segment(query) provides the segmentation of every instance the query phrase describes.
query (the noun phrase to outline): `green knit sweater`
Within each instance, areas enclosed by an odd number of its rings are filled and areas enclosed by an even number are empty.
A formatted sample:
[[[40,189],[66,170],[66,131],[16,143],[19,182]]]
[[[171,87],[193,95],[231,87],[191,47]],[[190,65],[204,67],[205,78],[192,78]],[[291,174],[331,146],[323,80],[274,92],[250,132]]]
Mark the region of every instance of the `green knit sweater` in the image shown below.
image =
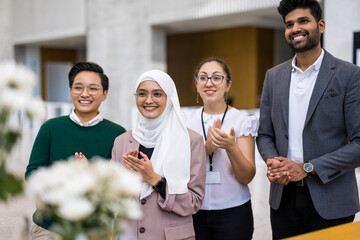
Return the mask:
[[[106,159],[111,159],[111,153],[114,141],[116,137],[125,132],[124,128],[110,121],[105,119],[94,126],[88,127],[83,127],[77,124],[70,119],[69,116],[63,116],[57,118],[51,119],[44,123],[41,127],[35,140],[30,157],[29,163],[26,170],[25,178],[28,178],[33,171],[40,167],[52,165],[55,162],[61,160],[65,160],[72,156],[74,156],[75,152],[82,152],[89,160],[96,155]],[[36,211],[33,216],[33,221],[41,227],[48,229],[52,223],[52,219],[44,219]]]

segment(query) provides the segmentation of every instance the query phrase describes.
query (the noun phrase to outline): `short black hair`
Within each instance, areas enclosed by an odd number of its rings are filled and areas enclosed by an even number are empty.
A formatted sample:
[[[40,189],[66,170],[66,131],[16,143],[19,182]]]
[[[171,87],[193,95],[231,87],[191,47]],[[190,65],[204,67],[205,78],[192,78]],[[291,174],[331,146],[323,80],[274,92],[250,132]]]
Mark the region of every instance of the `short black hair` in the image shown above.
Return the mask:
[[[315,19],[318,23],[322,18],[322,10],[317,0],[282,0],[281,1],[277,9],[279,13],[282,17],[285,23],[285,18],[288,13],[298,8],[309,9],[311,14]]]
[[[97,64],[93,62],[78,62],[73,66],[69,72],[68,76],[69,82],[69,87],[71,88],[73,84],[75,78],[77,74],[83,71],[98,73],[101,79],[101,84],[103,88],[103,91],[107,91],[109,87],[109,80],[107,76],[105,75],[103,70],[102,67]]]
[[[226,73],[226,76],[227,84],[230,80],[231,82],[231,77],[230,70],[226,62],[223,60],[219,58],[215,57],[211,57],[202,61],[197,67],[195,71],[194,76],[196,78],[198,74],[201,67],[206,63],[211,62],[215,62],[219,63],[222,67],[225,73]]]

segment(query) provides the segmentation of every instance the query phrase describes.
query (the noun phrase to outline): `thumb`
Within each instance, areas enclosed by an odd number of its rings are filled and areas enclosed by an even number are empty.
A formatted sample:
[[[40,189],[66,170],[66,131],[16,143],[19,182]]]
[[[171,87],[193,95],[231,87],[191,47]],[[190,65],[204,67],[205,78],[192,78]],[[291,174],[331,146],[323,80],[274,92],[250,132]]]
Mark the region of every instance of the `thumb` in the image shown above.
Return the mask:
[[[231,128],[230,133],[231,136],[235,137],[235,133],[234,128]]]
[[[207,132],[208,137],[212,128],[210,125]]]

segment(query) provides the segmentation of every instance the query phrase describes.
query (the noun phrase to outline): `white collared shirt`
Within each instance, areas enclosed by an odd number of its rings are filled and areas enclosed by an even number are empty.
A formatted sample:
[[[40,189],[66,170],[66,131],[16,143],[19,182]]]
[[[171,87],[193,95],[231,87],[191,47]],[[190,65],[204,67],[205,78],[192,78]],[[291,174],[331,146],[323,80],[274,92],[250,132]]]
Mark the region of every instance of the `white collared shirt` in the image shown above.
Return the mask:
[[[79,118],[76,114],[74,110],[76,109],[74,107],[73,109],[69,116],[72,121],[81,126],[85,127],[89,127],[94,126],[103,121],[103,117],[101,116],[100,111],[94,118],[87,122],[83,123],[82,124]]]
[[[303,71],[295,65],[296,61],[296,56],[293,58],[292,65],[291,79],[289,93],[289,137],[288,135],[289,142],[288,153],[287,157],[298,163],[303,163],[303,137],[302,135],[309,104],[310,100],[314,87],[322,62],[324,55],[324,50],[322,50],[322,53],[314,63],[304,71]]]
[[[225,149],[220,148],[214,151],[213,160],[213,171],[220,173],[221,184],[206,184],[204,200],[201,209],[204,210],[220,210],[239,206],[250,200],[250,192],[248,186],[244,184],[242,184],[236,179],[234,170]],[[251,136],[256,137],[259,123],[257,118],[254,116],[250,116],[234,108],[228,110],[221,128],[222,131],[229,133],[232,127],[235,131],[235,137],[236,139],[242,136]],[[184,113],[184,119],[186,126],[203,136],[203,131],[201,117],[202,108],[198,108]],[[216,119],[222,119],[223,114],[211,115],[203,113],[205,131],[206,133],[210,125],[211,127]],[[206,161],[208,172],[210,168],[210,160],[208,155]]]

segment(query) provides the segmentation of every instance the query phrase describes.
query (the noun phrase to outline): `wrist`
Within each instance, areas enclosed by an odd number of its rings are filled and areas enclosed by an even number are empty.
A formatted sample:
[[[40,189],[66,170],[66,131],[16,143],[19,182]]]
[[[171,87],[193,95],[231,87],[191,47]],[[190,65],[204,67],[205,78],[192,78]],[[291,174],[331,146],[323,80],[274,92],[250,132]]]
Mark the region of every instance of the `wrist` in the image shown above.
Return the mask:
[[[152,179],[150,183],[150,185],[154,187],[158,182],[162,179],[160,175],[156,174],[155,175]]]
[[[230,153],[237,151],[238,146],[237,146],[236,142],[231,143],[233,144],[228,145],[228,147],[226,149],[227,152]]]
[[[310,162],[305,162],[307,163],[303,163],[302,166],[303,171],[306,175],[306,177],[309,177],[313,175],[315,171],[313,164]]]
[[[165,183],[166,185],[166,179],[162,177],[161,177],[159,181],[153,186],[153,188],[155,192],[159,192],[161,195],[162,188],[163,190]]]

